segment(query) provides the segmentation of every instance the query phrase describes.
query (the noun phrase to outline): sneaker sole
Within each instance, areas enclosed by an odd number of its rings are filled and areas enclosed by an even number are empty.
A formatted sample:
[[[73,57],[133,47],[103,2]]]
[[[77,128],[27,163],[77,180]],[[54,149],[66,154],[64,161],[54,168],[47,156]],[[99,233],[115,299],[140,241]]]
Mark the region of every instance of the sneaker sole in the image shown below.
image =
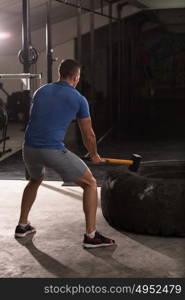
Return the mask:
[[[103,247],[107,247],[115,245],[115,243],[110,243],[112,244],[100,244],[96,245],[88,244],[83,244],[83,247],[86,248],[96,248]]]
[[[27,236],[27,235],[32,233],[36,233],[36,230],[30,230],[32,231],[28,231],[24,233],[15,233],[15,237],[21,238]]]

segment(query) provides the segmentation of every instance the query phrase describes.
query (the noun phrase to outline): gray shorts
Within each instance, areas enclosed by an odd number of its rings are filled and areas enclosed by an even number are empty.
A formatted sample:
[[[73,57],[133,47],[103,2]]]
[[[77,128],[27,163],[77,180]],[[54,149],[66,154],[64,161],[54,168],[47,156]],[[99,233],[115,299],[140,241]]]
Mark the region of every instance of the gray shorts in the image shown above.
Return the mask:
[[[89,170],[86,164],[76,155],[67,149],[63,150],[47,149],[35,148],[23,145],[23,159],[27,170],[29,174],[32,179],[38,179],[45,174],[45,167],[51,168],[58,173],[61,177],[63,181],[73,182],[84,175],[85,171]]]

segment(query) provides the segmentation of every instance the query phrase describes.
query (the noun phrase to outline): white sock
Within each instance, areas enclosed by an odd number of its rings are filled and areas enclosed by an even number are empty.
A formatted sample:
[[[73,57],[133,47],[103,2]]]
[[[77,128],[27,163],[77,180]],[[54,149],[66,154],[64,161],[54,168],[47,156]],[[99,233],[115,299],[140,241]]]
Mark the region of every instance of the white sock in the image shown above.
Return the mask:
[[[27,223],[28,224],[19,223],[20,226],[25,227],[29,224]]]
[[[94,231],[88,234],[88,232],[86,235],[91,238],[94,238],[95,236],[96,229],[95,231],[94,229]]]

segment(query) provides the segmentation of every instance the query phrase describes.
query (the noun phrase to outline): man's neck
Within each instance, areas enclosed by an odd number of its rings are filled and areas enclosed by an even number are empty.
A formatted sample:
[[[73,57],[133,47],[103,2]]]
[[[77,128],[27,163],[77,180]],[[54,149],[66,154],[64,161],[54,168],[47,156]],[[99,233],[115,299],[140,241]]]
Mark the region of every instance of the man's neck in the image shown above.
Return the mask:
[[[67,79],[60,78],[59,81],[65,82],[72,86],[73,87],[74,87],[73,82],[71,80]]]

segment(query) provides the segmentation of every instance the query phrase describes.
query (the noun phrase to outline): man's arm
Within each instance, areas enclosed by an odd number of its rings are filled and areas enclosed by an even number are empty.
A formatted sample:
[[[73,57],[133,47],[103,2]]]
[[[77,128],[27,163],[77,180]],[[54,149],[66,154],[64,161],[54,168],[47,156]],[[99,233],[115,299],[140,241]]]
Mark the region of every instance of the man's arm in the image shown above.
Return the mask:
[[[95,135],[92,126],[91,118],[89,117],[87,118],[78,118],[78,122],[80,129],[84,145],[88,151],[91,159],[93,163],[100,163],[101,161],[101,159],[97,152],[96,136]]]

